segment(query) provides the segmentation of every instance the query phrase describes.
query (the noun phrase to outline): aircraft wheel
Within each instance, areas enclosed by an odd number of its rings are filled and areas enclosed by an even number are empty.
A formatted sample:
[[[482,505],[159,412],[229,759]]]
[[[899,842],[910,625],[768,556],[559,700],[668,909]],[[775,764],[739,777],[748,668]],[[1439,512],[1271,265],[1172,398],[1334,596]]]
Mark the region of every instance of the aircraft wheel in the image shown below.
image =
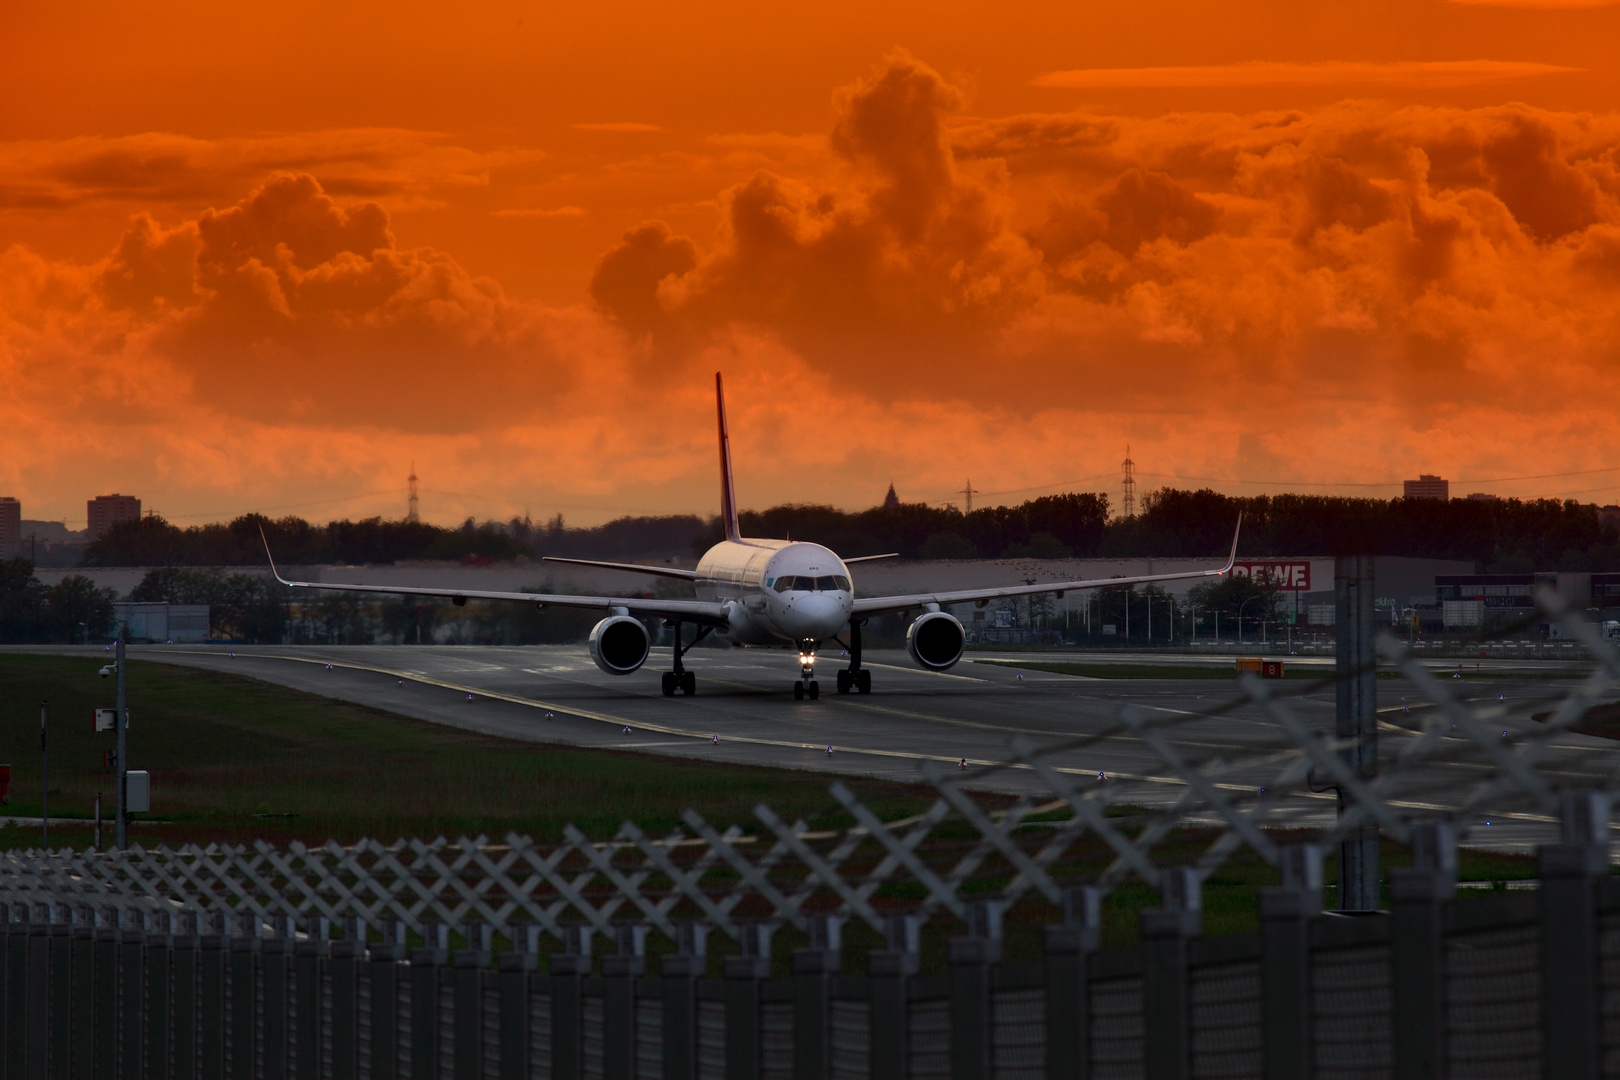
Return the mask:
[[[845,669],[840,669],[837,673],[837,692],[840,694],[848,694],[852,688],[852,673]]]
[[[695,693],[695,672],[687,671],[682,673],[680,681],[681,685],[681,690],[684,696],[693,696]]]
[[[808,697],[812,700],[817,700],[819,697],[819,683],[815,680],[811,680],[808,685],[807,691]]]
[[[794,683],[794,699],[797,701],[803,700],[805,696],[805,686],[804,682],[800,681]]]
[[[661,685],[662,692],[664,696],[674,696],[676,685],[676,675],[672,672],[666,672],[662,674]]]
[[[870,671],[864,668],[855,673],[855,684],[859,693],[866,694],[871,692],[872,680]]]

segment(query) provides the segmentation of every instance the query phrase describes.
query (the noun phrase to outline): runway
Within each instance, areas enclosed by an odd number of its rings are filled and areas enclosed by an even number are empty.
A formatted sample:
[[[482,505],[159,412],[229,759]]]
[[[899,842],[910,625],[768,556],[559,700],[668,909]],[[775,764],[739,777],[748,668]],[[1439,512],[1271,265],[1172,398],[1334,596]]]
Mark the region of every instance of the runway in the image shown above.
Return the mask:
[[[836,656],[825,654],[817,672],[824,690],[818,701],[795,701],[790,691],[797,672],[792,654],[778,650],[694,648],[686,663],[698,675],[696,696],[663,698],[657,673],[669,660],[660,649],[641,673],[612,677],[595,668],[583,646],[153,646],[130,646],[130,658],[227,671],[436,723],[527,741],[628,749],[664,755],[920,781],[924,759],[956,772],[965,759],[973,787],[1032,793],[1050,791],[1027,767],[984,771],[1011,758],[1010,741],[1020,734],[1042,748],[1104,733],[1117,724],[1121,706],[1134,704],[1150,721],[1180,720],[1169,735],[1187,758],[1241,760],[1279,741],[1277,725],[1257,706],[1240,700],[1235,682],[1209,679],[1091,679],[990,664],[986,660],[1229,665],[1230,657],[1147,654],[973,654],[947,674],[919,671],[900,650],[866,650],[874,684],[871,695],[833,693]],[[1168,806],[1186,790],[1137,736],[1120,731],[1054,755],[1053,761],[1077,788],[1116,784],[1121,802]],[[1524,679],[1528,661],[1482,662],[1481,677],[1451,682],[1468,699],[1507,698],[1501,729],[1511,732],[1535,725],[1529,714],[1571,684],[1559,678]],[[1467,843],[1520,851],[1555,838],[1550,817],[1521,812],[1473,829]],[[1381,739],[1399,745],[1427,702],[1406,680],[1380,680]],[[1332,680],[1278,682],[1302,723],[1331,734],[1335,712]],[[1620,744],[1569,734],[1558,739],[1559,753],[1620,768]],[[1254,764],[1222,776],[1224,789],[1243,796],[1265,785],[1277,766]],[[1325,824],[1334,814],[1334,795],[1316,795],[1310,823]],[[101,647],[54,648],[39,651],[105,654]]]

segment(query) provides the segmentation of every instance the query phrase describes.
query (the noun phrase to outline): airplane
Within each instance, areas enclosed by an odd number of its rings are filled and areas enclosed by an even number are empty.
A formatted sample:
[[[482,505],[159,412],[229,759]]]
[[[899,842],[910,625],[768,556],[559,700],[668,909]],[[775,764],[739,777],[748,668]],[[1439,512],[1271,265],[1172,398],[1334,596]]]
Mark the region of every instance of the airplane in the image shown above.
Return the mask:
[[[652,641],[643,619],[659,619],[673,631],[672,668],[661,675],[663,696],[694,695],[697,680],[682,660],[689,651],[710,634],[733,645],[797,648],[801,677],[792,685],[795,701],[820,697],[815,668],[820,647],[830,641],[842,645],[850,660],[836,672],[837,693],[871,693],[871,671],[862,666],[862,625],[873,616],[920,612],[907,629],[906,648],[914,664],[930,672],[946,672],[963,657],[967,634],[961,622],[944,608],[970,602],[982,607],[994,600],[1077,590],[1226,575],[1234,566],[1241,514],[1227,561],[1219,569],[876,597],[855,597],[850,566],[895,557],[895,553],[842,558],[823,545],[799,541],[745,538],[740,533],[722,378],[717,371],[716,384],[723,540],[708,550],[694,570],[550,556],[550,561],[686,580],[694,584],[697,599],[649,599],[293,581],[281,577],[266,539],[266,551],[275,579],[291,588],[449,598],[458,607],[473,599],[606,611],[588,637],[589,656],[604,673],[627,676],[639,670],[650,658]],[[683,639],[687,622],[698,628],[690,643]]]

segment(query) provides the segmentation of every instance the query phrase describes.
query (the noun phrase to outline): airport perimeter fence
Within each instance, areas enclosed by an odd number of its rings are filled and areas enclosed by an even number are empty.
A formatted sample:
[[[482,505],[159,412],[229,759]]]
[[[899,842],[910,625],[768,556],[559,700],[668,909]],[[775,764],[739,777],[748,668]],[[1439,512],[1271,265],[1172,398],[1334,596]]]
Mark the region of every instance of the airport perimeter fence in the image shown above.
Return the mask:
[[[561,844],[486,839],[133,849],[122,853],[34,851],[0,857],[0,1062],[4,1078],[585,1078],[928,1078],[1596,1077],[1620,1073],[1620,881],[1607,872],[1614,761],[1568,731],[1615,694],[1620,657],[1550,595],[1541,600],[1598,658],[1590,675],[1541,702],[1467,701],[1392,640],[1379,646],[1428,704],[1383,721],[1376,772],[1346,763],[1353,748],[1302,719],[1295,698],[1316,688],[1243,678],[1236,697],[1201,714],[1155,717],[1128,705],[1108,730],[1042,746],[1017,736],[1005,761],[969,769],[922,762],[937,799],[921,814],[887,822],[840,783],[829,791],[853,825],[819,832],[756,806],[757,830],[719,829],[689,810],[682,829],[654,838],[629,821],[607,842],[568,829]],[[1538,889],[1456,903],[1456,837],[1485,820],[1546,828]],[[1371,826],[1411,850],[1413,866],[1388,873],[1388,910],[1348,919],[1321,912],[1323,851]],[[1261,892],[1258,933],[1201,937],[1202,884],[1240,851],[1275,867],[1281,884]],[[1103,898],[1131,880],[1157,888],[1161,906],[1140,912],[1141,947],[1101,951]],[[1135,739],[1161,763],[1153,772],[1102,780],[1083,764],[1088,746]],[[1024,914],[1050,912],[1038,963],[1003,963],[1003,917],[1013,904]],[[1037,777],[1046,792],[989,808],[969,791],[1009,769]],[[1202,738],[1200,725],[1241,711],[1261,734],[1238,750]],[[938,970],[924,970],[925,934],[952,933]],[[846,974],[851,923],[878,943]],[[772,933],[788,926],[807,944],[774,957]]]

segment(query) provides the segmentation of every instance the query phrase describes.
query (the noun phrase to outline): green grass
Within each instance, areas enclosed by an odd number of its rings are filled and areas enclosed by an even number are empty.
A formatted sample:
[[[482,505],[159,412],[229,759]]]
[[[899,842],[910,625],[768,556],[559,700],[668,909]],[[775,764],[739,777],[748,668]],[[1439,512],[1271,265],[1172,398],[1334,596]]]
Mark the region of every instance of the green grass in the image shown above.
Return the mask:
[[[521,742],[459,731],[224,673],[134,661],[129,670],[130,764],[153,773],[153,821],[136,821],[131,840],[143,844],[272,841],[477,835],[501,836],[510,829],[554,842],[569,821],[596,838],[611,835],[627,817],[654,834],[677,826],[681,809],[692,806],[720,828],[734,823],[757,834],[751,807],[763,800],[787,820],[803,817],[814,828],[840,828],[852,823],[826,792],[830,777],[806,771],[731,765],[634,753]],[[96,677],[101,657],[0,656],[0,758],[13,766],[11,815],[37,816],[39,809],[38,702],[49,700],[52,720],[51,813],[89,816],[96,791],[112,794],[112,777],[99,763],[113,736],[91,732],[91,709],[112,703],[113,683]],[[1210,936],[1257,929],[1257,892],[1278,881],[1274,870],[1245,849],[1228,860],[1204,887],[1204,932]],[[1059,918],[1054,906],[1028,893],[1008,913],[1005,951],[1008,962],[1032,962],[1041,956],[1041,925]],[[1138,910],[1160,902],[1154,888],[1129,880],[1111,893],[1105,904],[1104,945],[1124,949],[1138,942]],[[928,787],[848,777],[843,780],[886,821],[920,811],[934,799]],[[1088,833],[1049,872],[1064,886],[1094,880],[1115,857],[1104,842]],[[1533,858],[1463,851],[1459,876],[1466,881],[1534,877]],[[954,819],[936,828],[919,853],[943,872],[976,844],[976,831]],[[1176,830],[1151,853],[1161,866],[1190,865],[1215,837],[1207,830]],[[923,935],[925,970],[944,970],[947,940],[964,932],[951,918],[935,918]],[[994,857],[983,864],[963,891],[995,896],[1012,876],[1012,867]],[[866,948],[882,944],[869,928],[851,923],[847,931],[847,971],[864,970]],[[878,891],[874,906],[908,908],[920,897],[920,887],[902,881]],[[52,845],[87,846],[91,830],[82,822],[53,824]],[[38,845],[38,827],[0,827],[0,850]],[[1019,832],[1036,844],[1068,810],[1034,816]],[[790,950],[804,941],[789,927],[774,941],[778,975],[787,974]],[[844,864],[848,874],[864,873],[883,856],[871,842]],[[1137,834],[1140,808],[1122,805],[1108,808],[1128,836]],[[1386,867],[1409,861],[1399,845],[1384,845]],[[713,944],[715,972],[732,946],[719,938]],[[1006,806],[1010,798],[983,796],[986,806]]]
[[[128,670],[129,766],[152,772],[152,821],[136,821],[131,840],[146,843],[273,841],[478,835],[503,836],[509,829],[553,841],[570,821],[592,836],[608,836],[628,817],[654,833],[673,829],[687,806],[719,825],[754,824],[750,808],[763,800],[789,821],[801,815],[820,828],[845,824],[848,818],[826,792],[830,778],[818,773],[508,740],[422,722],[229,674],[134,660]],[[115,782],[100,762],[113,734],[92,732],[92,709],[113,704],[114,683],[96,676],[102,657],[0,656],[0,759],[12,763],[11,803],[0,815],[33,816],[40,813],[39,708],[49,701],[51,814],[91,818],[96,792],[104,793],[109,817]],[[886,818],[926,807],[931,788],[851,777],[844,782]],[[0,828],[0,849],[38,844],[37,828]],[[52,844],[88,842],[89,829],[53,824]]]
[[[1236,680],[1235,663],[1222,666],[1165,665],[1114,663],[1090,663],[1037,661],[1025,662],[994,660],[976,660],[972,662],[1011,668],[1101,679],[1169,679]],[[1312,679],[1331,678],[1334,673],[1331,667],[1288,668],[1285,662],[1284,679]]]

